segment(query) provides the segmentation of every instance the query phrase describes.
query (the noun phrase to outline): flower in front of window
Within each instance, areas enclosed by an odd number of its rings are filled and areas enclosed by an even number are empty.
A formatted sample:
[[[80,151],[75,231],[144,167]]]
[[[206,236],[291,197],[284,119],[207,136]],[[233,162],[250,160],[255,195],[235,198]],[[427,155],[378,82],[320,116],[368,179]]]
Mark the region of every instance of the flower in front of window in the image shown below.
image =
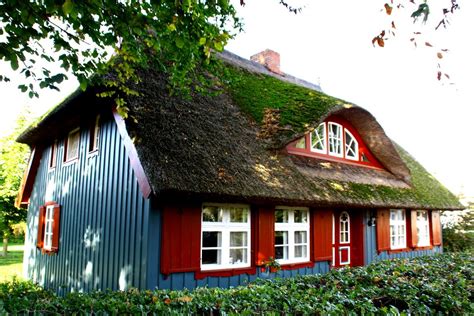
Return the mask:
[[[273,257],[269,257],[269,258],[264,264],[265,268],[270,269],[270,272],[276,272],[280,270],[281,270],[281,266],[279,262],[274,258]]]

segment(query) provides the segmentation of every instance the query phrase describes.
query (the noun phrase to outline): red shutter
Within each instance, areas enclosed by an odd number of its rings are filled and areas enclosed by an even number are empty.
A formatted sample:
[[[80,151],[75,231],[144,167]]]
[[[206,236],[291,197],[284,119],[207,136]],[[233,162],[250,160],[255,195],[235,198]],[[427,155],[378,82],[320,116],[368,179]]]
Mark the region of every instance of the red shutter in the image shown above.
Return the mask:
[[[162,234],[160,259],[161,265],[161,273],[166,274],[177,272],[198,271],[200,267],[201,233],[201,207],[187,207],[165,206],[162,212]]]
[[[377,250],[380,254],[380,252],[390,250],[390,210],[378,210],[377,213],[376,229],[377,237]]]
[[[46,210],[45,206],[41,206],[39,209],[39,217],[37,231],[37,242],[36,244],[37,248],[41,249],[43,246],[44,240],[45,218],[45,214]]]
[[[417,221],[417,212],[416,210],[412,210],[407,213],[409,217],[407,221],[408,242],[408,246],[411,248],[416,248],[418,244],[418,240]]]
[[[440,215],[439,211],[432,211],[431,214],[431,225],[432,235],[431,233],[432,239],[432,243],[434,246],[438,246],[442,244],[441,225],[440,219]]]
[[[313,210],[312,213],[311,220],[313,253],[313,261],[332,261],[332,234],[333,224],[332,222],[333,214],[332,210]]]
[[[53,232],[52,239],[51,252],[58,252],[59,248],[60,227],[60,205],[56,204],[54,206],[53,216],[52,231]]]
[[[259,208],[257,213],[256,220],[255,231],[256,235],[256,254],[255,258],[257,266],[263,265],[270,257],[275,257],[274,250],[274,244],[275,210],[272,208]]]

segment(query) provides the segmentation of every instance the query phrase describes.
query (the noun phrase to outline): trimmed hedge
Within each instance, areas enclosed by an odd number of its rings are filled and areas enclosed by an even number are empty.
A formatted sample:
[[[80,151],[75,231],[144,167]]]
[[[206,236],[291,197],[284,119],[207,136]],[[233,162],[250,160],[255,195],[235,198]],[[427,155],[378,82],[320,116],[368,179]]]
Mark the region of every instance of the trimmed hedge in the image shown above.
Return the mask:
[[[34,312],[58,314],[144,314],[152,313],[161,314],[246,314],[335,314],[396,314],[403,312],[414,314],[436,313],[459,314],[474,314],[474,284],[473,280],[474,270],[473,258],[468,254],[444,254],[430,257],[421,257],[408,260],[400,259],[375,263],[365,267],[334,270],[324,275],[299,276],[294,278],[259,280],[247,285],[229,289],[211,288],[198,288],[192,291],[147,290],[143,291],[133,289],[123,292],[104,291],[88,293],[71,293],[61,298],[31,282],[14,281],[0,284],[0,314],[9,313],[27,313]]]

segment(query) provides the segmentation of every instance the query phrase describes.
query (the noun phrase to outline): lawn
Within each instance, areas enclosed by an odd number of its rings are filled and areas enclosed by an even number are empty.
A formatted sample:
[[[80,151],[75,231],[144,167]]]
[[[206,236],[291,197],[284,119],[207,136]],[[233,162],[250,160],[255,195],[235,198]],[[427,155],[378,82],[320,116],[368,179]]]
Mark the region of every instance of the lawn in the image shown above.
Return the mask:
[[[22,278],[22,263],[23,259],[24,245],[9,245],[8,250],[8,256],[4,257],[0,255],[0,282],[11,280],[13,276],[20,278]]]

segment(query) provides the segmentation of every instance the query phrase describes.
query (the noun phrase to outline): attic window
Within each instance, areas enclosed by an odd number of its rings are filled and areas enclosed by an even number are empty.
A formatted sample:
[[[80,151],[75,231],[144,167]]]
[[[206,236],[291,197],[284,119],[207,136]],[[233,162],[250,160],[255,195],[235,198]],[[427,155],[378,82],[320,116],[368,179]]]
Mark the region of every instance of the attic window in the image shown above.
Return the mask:
[[[91,127],[89,135],[89,152],[94,152],[98,150],[99,144],[99,130],[100,132],[99,122],[100,116],[98,115],[95,120],[95,124],[92,126]]]
[[[372,155],[363,142],[356,130],[352,127],[350,123],[341,118],[333,116],[326,121],[320,124],[311,132],[289,144],[286,149],[289,153],[312,157],[325,158],[323,159],[352,163],[380,168],[383,168]]]
[[[65,162],[69,162],[78,158],[79,156],[80,131],[79,127],[69,133],[65,146],[66,150],[65,151]]]
[[[50,158],[49,163],[49,167],[50,169],[54,169],[56,166],[57,147],[57,143],[56,141],[51,145]]]

